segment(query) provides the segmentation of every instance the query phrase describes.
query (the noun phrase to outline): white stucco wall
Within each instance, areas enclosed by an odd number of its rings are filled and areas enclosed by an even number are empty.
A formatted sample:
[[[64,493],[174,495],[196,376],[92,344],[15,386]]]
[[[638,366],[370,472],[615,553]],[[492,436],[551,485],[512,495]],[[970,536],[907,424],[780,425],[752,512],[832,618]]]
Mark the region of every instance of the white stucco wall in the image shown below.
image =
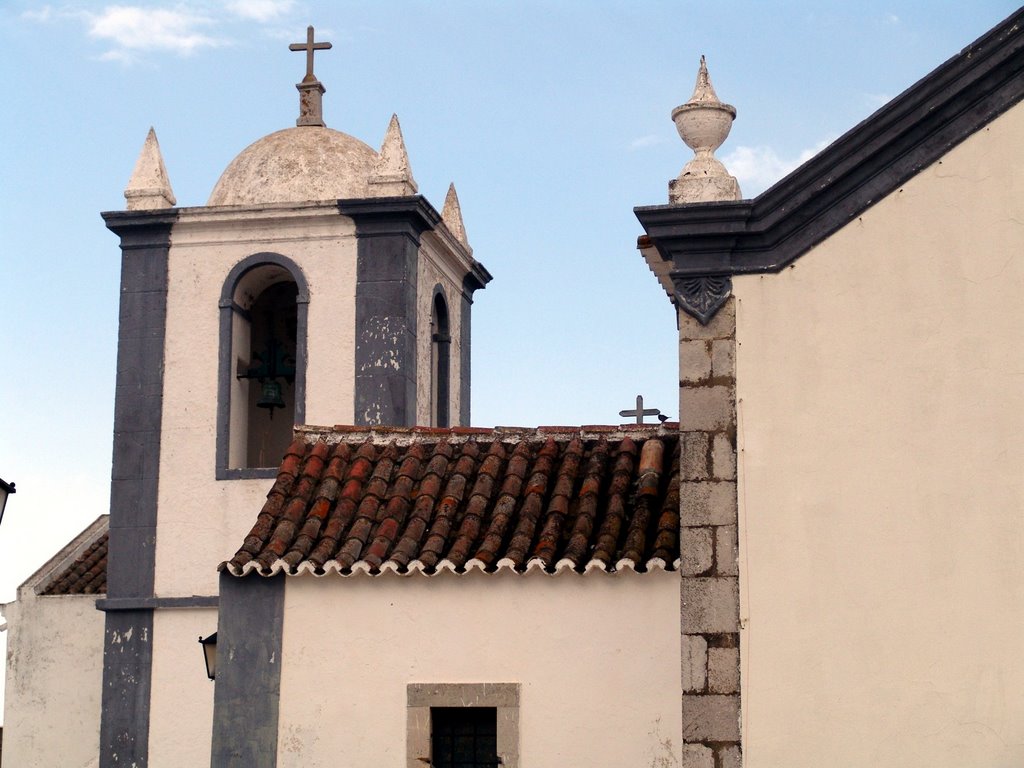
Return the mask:
[[[3,768],[84,768],[95,765],[99,751],[99,730],[101,706],[104,614],[96,609],[97,595],[38,596],[30,589],[21,588],[17,602],[3,606],[8,635],[7,680],[4,708]]]
[[[1024,766],[1024,411],[1024,107],[1017,107],[971,138],[778,275],[737,277],[737,361],[741,547],[743,724],[746,766]]]
[[[432,334],[430,325],[432,316],[434,289],[439,283],[443,288],[448,307],[450,343],[449,350],[449,425],[458,425],[461,401],[460,381],[461,369],[461,311],[462,289],[461,275],[465,273],[466,266],[453,264],[454,255],[436,238],[427,233],[419,251],[417,282],[417,309],[419,329],[417,341],[417,395],[416,424],[421,425],[431,425],[431,410]]]
[[[197,609],[159,609],[154,612],[153,637],[152,691],[150,705],[149,768],[180,768],[184,766],[208,766],[210,762],[213,718],[214,684],[206,675],[203,653],[197,639],[208,636],[217,630],[217,608]]]
[[[310,204],[290,207],[232,210],[184,209],[172,230],[169,269],[157,541],[155,591],[161,597],[217,594],[216,565],[232,555],[256,518],[272,479],[215,481],[215,463],[219,337],[219,297],[226,278],[236,264],[256,252],[274,252],[286,256],[300,266],[309,285],[305,423],[350,423],[353,408],[356,242],[353,223],[330,204]]]
[[[520,683],[520,766],[678,766],[681,759],[679,581],[677,573],[564,575],[560,576],[471,573],[466,575],[350,577],[289,577],[286,581],[278,761],[280,768],[317,768],[344,764],[402,768],[406,765],[407,683]]]

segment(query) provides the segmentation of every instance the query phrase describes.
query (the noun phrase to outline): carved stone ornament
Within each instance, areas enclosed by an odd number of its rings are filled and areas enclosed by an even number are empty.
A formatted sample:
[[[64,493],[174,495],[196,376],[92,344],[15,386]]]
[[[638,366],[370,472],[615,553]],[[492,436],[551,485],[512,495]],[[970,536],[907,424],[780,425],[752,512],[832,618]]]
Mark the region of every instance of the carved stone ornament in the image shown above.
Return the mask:
[[[673,278],[675,289],[675,299],[678,305],[705,326],[728,298],[731,292],[731,275],[720,275],[679,276]]]

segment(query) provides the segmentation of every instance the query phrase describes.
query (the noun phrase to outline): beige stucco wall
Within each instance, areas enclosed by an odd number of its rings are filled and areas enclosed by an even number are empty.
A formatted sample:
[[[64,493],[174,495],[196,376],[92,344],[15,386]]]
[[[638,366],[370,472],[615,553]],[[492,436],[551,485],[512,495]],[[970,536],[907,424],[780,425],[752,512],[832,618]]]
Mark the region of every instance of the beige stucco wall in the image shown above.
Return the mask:
[[[153,655],[149,742],[149,768],[175,768],[210,765],[214,693],[214,684],[206,675],[203,653],[198,642],[199,636],[206,637],[217,630],[217,608],[197,609],[159,609],[154,612],[153,627]]]
[[[286,581],[278,758],[280,768],[316,768],[343,764],[405,768],[407,683],[520,683],[520,766],[677,766],[680,761],[680,643],[678,625],[679,581],[677,573],[560,575],[485,574],[477,571],[466,575],[350,577],[289,577]]]
[[[100,706],[104,631],[104,614],[96,609],[96,595],[50,596],[42,597],[23,587],[19,592],[18,601],[2,606],[8,634],[7,681],[4,708],[3,768],[51,768],[56,765],[68,768],[84,768],[95,765],[99,751]]]
[[[353,391],[356,242],[352,220],[338,215],[335,205],[308,204],[299,206],[248,210],[184,209],[172,232],[169,267],[164,388],[155,585],[156,594],[163,597],[217,594],[216,564],[231,556],[250,528],[272,480],[215,481],[215,463],[220,293],[231,268],[251,254],[270,251],[285,255],[301,267],[309,286],[306,395],[306,423],[345,423],[352,420]]]
[[[737,277],[737,353],[742,605],[743,729],[746,766],[1004,766],[1024,764],[1024,397],[1024,107],[1017,107],[971,138],[778,275]]]

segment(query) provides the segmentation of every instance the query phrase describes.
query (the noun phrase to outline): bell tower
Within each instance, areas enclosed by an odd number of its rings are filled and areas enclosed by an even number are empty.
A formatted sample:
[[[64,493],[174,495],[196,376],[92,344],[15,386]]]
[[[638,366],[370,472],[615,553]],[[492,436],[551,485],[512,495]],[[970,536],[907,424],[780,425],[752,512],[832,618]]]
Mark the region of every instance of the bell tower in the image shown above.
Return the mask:
[[[415,425],[451,426],[469,423],[471,310],[473,294],[490,280],[489,272],[473,257],[453,185],[440,212],[418,191],[397,117],[391,117],[379,150],[325,124],[322,99],[326,89],[314,73],[314,53],[331,48],[309,29],[306,41],[289,47],[307,53],[296,124],[254,141],[227,165],[204,206],[178,207],[154,131],[150,131],[125,192],[127,210],[103,213],[107,227],[120,238],[122,264],[106,612],[101,766],[142,764],[165,743],[156,731],[175,721],[183,696],[205,695],[202,685],[179,690],[173,679],[154,685],[153,678],[183,646],[216,628],[217,566],[244,535],[289,442],[294,424]],[[177,763],[209,759],[207,744],[195,756],[165,756]]]

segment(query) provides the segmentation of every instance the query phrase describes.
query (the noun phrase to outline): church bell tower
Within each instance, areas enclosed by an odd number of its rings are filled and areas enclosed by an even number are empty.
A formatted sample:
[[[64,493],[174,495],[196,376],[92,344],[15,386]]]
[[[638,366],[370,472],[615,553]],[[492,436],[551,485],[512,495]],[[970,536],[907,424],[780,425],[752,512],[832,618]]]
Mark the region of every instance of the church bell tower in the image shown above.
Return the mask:
[[[149,724],[164,716],[173,722],[179,702],[151,682],[163,654],[209,630],[209,609],[217,605],[217,565],[244,534],[290,441],[294,424],[429,426],[468,425],[470,398],[470,324],[473,293],[491,280],[488,271],[472,257],[454,186],[450,187],[440,213],[418,192],[397,117],[391,116],[379,152],[351,135],[326,127],[321,103],[326,89],[314,73],[314,54],[331,46],[315,40],[310,26],[306,41],[289,47],[307,54],[296,125],[256,140],[229,163],[204,206],[177,207],[155,134],[151,129],[125,192],[126,210],[104,213],[105,225],[120,238],[122,265],[108,569],[101,766],[147,764]],[[197,611],[160,611],[171,604]]]

